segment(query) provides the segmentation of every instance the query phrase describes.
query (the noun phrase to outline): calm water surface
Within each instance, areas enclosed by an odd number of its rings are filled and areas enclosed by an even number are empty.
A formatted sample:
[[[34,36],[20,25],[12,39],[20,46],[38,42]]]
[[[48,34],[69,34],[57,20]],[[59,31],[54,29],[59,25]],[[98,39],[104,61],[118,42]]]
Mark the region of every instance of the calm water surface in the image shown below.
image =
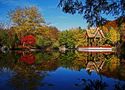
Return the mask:
[[[120,57],[119,56],[113,53],[87,53],[72,51],[67,52],[63,53],[55,52],[30,52],[14,51],[16,52],[5,53],[7,54],[0,53],[0,90],[124,90],[125,88],[125,59]]]

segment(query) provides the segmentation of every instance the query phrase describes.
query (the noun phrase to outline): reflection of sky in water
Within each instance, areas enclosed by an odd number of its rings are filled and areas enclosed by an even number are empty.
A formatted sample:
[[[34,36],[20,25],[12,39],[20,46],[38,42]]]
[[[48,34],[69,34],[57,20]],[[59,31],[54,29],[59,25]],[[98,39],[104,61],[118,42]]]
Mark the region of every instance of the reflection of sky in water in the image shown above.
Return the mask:
[[[105,89],[108,90],[114,90],[114,85],[116,84],[123,86],[121,85],[125,84],[125,81],[121,81],[116,79],[105,77],[107,76],[100,75],[98,74],[94,71],[93,71],[90,73],[88,73],[85,69],[81,69],[80,71],[71,70],[67,68],[59,67],[57,70],[48,72],[47,76],[42,80],[41,79],[41,83],[44,83],[44,86],[38,87],[38,90],[66,90],[83,90],[88,83],[90,83],[89,80],[93,80],[91,81],[98,80],[102,80],[102,82],[104,82],[109,86]],[[0,73],[0,90],[13,90],[13,88],[9,82],[9,80],[13,77],[14,73],[13,71],[7,69],[3,69]],[[43,72],[39,73],[42,75]],[[84,82],[85,80],[86,82],[86,83]]]
[[[2,68],[0,71],[0,90],[12,90],[10,87],[8,81],[9,83],[10,78],[12,78],[14,74],[14,72],[9,69],[5,68]]]
[[[102,82],[104,82],[109,86],[105,89],[108,90],[106,89],[111,90],[115,89],[114,88],[114,85],[119,82],[119,85],[121,85],[125,84],[125,82],[123,81],[122,81],[115,79],[110,78],[100,75],[93,71],[93,72],[90,73],[92,74],[88,74],[85,69],[83,69],[79,71],[73,71],[69,69],[66,69],[61,67],[59,68],[55,71],[54,72],[50,72],[49,71],[48,76],[46,76],[42,82],[46,83],[44,87],[40,87],[44,90],[81,90],[85,87],[85,83],[82,80],[87,81],[86,83],[89,83],[88,79],[89,81],[89,79],[93,81],[96,80],[102,80]]]

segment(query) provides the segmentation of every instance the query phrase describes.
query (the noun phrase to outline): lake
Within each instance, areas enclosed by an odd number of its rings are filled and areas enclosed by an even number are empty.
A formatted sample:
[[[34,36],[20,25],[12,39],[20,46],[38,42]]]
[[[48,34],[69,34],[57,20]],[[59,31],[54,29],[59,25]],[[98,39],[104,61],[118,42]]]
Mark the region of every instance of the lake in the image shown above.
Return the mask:
[[[68,51],[61,53],[57,51],[49,52],[36,52],[16,51],[5,53],[0,53],[0,90],[124,90],[125,88],[125,59],[121,56],[120,56],[115,53],[105,53],[79,52],[72,50],[73,51]]]

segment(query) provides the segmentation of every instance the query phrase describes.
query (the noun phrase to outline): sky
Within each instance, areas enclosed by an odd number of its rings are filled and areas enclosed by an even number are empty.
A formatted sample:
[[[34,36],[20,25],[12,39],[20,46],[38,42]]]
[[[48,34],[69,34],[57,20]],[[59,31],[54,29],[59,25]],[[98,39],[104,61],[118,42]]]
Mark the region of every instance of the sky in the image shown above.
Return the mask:
[[[74,28],[80,27],[85,29],[87,28],[87,24],[85,19],[82,18],[82,15],[74,14],[76,15],[67,14],[62,11],[61,8],[57,7],[59,2],[59,0],[0,0],[0,22],[3,22],[9,24],[10,22],[10,20],[8,14],[10,10],[13,10],[18,7],[23,7],[27,6],[28,7],[32,6],[36,6],[40,12],[41,14],[44,18],[47,24],[49,24],[49,25],[57,27],[60,30],[64,30]]]

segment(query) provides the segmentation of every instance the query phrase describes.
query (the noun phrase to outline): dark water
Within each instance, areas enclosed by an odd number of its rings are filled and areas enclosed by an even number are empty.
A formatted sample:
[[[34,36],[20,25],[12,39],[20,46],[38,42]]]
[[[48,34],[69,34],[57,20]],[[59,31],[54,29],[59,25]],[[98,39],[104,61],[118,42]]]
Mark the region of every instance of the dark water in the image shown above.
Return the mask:
[[[119,58],[117,54],[111,53],[87,53],[72,51],[67,52],[63,53],[55,52],[30,52],[14,51],[16,52],[5,53],[7,54],[0,53],[0,90],[125,90],[125,59],[123,58]]]

